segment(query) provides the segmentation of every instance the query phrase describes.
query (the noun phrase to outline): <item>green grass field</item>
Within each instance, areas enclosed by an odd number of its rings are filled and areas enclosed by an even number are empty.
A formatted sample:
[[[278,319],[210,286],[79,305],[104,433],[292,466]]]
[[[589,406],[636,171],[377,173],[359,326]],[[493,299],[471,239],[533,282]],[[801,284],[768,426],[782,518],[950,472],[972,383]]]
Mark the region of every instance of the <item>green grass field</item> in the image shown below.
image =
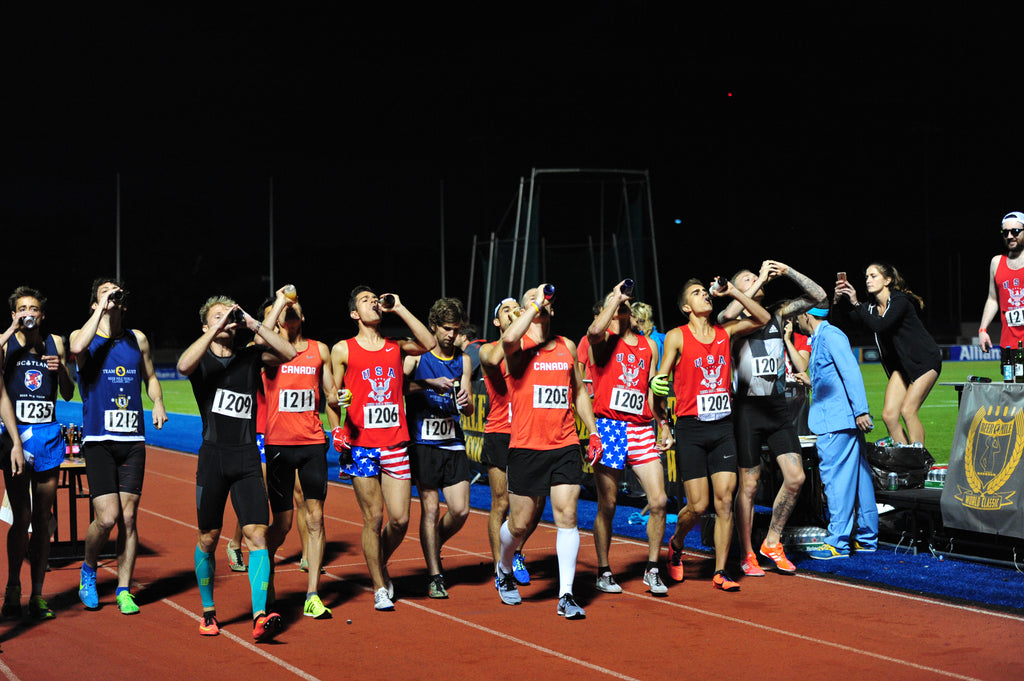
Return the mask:
[[[938,463],[948,463],[957,417],[957,392],[952,386],[936,385],[920,412],[925,427],[928,450]],[[868,436],[869,440],[881,439],[889,435],[881,419],[881,413],[886,383],[885,374],[880,364],[861,364],[871,412],[876,425],[875,430]],[[994,361],[945,362],[939,382],[963,382],[969,374],[991,377],[995,381],[1001,380],[999,363]],[[190,383],[182,380],[162,382],[166,408],[172,413],[198,414]],[[151,403],[146,399],[146,409],[151,408]]]

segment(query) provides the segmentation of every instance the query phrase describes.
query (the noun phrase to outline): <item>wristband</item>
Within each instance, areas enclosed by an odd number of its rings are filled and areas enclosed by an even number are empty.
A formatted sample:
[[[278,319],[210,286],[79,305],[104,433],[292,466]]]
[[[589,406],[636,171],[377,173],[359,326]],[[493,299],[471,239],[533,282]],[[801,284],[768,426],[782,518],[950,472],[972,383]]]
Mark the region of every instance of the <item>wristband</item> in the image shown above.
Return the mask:
[[[982,327],[978,329],[979,333],[987,333],[987,329],[988,328]]]
[[[540,313],[540,309],[538,304],[533,301],[530,303],[538,314]]]

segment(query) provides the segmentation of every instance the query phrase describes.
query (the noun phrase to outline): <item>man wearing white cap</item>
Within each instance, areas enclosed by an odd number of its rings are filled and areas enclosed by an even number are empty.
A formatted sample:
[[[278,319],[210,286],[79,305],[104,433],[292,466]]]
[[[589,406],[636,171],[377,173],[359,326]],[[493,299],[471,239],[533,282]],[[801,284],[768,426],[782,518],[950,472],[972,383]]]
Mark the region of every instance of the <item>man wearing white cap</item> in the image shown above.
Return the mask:
[[[987,327],[995,318],[997,313],[1002,312],[1002,330],[1000,334],[1000,344],[1004,347],[1016,347],[1018,342],[1024,341],[1024,212],[1011,212],[1002,217],[1001,232],[1008,254],[993,256],[989,270],[989,293],[984,307],[978,335],[982,351],[989,351],[993,346]]]

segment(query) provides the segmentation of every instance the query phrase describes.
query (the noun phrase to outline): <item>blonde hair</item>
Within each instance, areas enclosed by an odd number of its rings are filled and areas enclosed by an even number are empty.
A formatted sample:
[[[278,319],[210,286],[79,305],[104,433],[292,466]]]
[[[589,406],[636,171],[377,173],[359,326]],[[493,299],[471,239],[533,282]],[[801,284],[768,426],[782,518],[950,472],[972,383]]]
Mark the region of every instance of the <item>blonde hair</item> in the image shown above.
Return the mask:
[[[210,310],[213,307],[217,305],[223,305],[229,308],[233,307],[235,305],[235,301],[227,296],[220,295],[210,297],[203,305],[200,309],[200,318],[203,325],[207,324],[207,316]]]
[[[653,309],[651,305],[640,301],[636,301],[631,304],[631,309],[632,315],[636,318],[638,330],[645,336],[649,335],[653,329]]]

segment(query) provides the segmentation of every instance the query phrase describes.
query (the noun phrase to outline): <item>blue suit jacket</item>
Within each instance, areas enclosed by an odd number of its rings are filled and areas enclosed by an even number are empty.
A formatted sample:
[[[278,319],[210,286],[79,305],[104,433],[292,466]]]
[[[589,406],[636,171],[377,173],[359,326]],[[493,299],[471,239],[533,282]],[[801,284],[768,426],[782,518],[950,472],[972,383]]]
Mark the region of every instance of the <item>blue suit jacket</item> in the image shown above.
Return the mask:
[[[811,431],[818,435],[857,428],[856,417],[869,411],[862,375],[846,334],[824,320],[817,328],[811,339],[811,354],[809,368],[812,385],[812,398],[808,415],[808,425]]]

